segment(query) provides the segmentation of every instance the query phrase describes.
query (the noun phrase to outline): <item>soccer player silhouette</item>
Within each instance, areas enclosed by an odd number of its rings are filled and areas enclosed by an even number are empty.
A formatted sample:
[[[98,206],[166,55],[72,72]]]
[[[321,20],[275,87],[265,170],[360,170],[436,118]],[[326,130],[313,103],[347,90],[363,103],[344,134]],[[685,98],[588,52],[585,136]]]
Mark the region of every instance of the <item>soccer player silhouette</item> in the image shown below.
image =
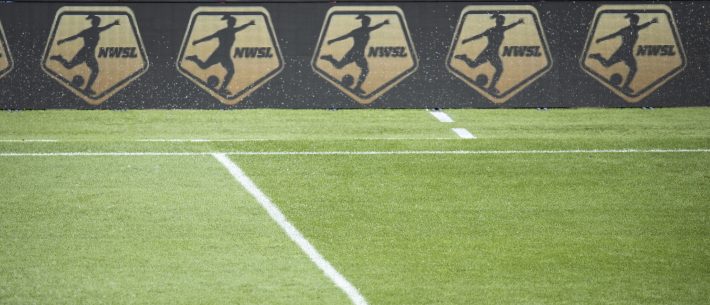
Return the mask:
[[[193,46],[213,39],[217,39],[219,44],[210,56],[204,61],[200,60],[197,55],[186,56],[185,59],[193,62],[199,66],[203,70],[213,66],[219,64],[225,69],[226,73],[218,91],[229,94],[227,88],[235,72],[234,64],[230,56],[230,52],[236,40],[235,34],[255,24],[253,20],[236,28],[237,19],[229,15],[224,15],[221,20],[227,20],[227,27],[217,31],[212,34],[192,42]]]
[[[365,94],[361,87],[369,73],[369,66],[365,54],[366,48],[370,38],[370,33],[390,23],[388,19],[374,26],[370,27],[371,22],[371,18],[363,14],[355,18],[361,21],[361,26],[342,36],[330,40],[326,43],[329,45],[339,41],[351,38],[353,39],[353,46],[340,60],[336,60],[332,55],[324,55],[319,58],[328,61],[337,69],[341,69],[349,64],[354,63],[361,69],[353,91],[359,94]],[[347,87],[350,85],[346,83],[340,83]]]
[[[60,55],[51,56],[50,59],[58,62],[66,68],[70,70],[81,64],[86,64],[91,72],[85,87],[83,90],[89,95],[96,95],[92,87],[100,71],[100,67],[96,58],[96,48],[99,42],[101,33],[115,26],[119,25],[118,19],[112,23],[105,26],[99,26],[101,23],[101,18],[95,15],[88,15],[85,20],[91,20],[91,26],[75,35],[57,41],[57,45],[61,45],[67,42],[82,38],[84,45],[71,60],[67,60]]]
[[[639,25],[639,15],[632,13],[627,13],[624,18],[629,19],[629,25],[609,35],[600,38],[595,41],[597,44],[616,37],[621,37],[621,44],[617,50],[607,59],[603,57],[600,53],[589,54],[589,58],[596,60],[604,67],[609,67],[617,63],[622,62],[628,67],[629,71],[626,78],[621,86],[622,90],[628,93],[634,92],[629,86],[637,71],[637,63],[633,53],[633,50],[639,37],[639,32],[653,24],[658,22],[657,18],[654,18],[649,22]]]
[[[506,19],[503,15],[497,14],[493,14],[490,18],[496,20],[496,25],[479,34],[473,36],[466,39],[462,40],[463,44],[485,37],[487,38],[487,44],[483,51],[474,59],[471,59],[465,54],[454,55],[455,58],[463,61],[471,68],[475,68],[485,63],[490,63],[495,70],[494,74],[487,90],[497,95],[499,91],[495,88],[502,74],[504,69],[499,51],[505,37],[505,32],[519,25],[524,23],[523,19],[519,19],[518,21],[508,25],[504,25]]]

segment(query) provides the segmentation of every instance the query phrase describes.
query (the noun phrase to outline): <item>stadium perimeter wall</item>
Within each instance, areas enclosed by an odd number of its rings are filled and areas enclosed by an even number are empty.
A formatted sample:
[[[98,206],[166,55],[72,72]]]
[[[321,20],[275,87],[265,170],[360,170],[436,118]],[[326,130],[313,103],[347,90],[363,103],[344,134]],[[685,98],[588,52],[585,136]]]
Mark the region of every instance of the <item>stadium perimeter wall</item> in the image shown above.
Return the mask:
[[[368,2],[282,1],[203,2],[189,1],[155,2],[144,1],[96,2],[25,1],[0,3],[0,109],[138,109],[311,108],[429,108],[632,107],[710,106],[710,5],[703,1],[641,2],[452,2],[430,1]]]

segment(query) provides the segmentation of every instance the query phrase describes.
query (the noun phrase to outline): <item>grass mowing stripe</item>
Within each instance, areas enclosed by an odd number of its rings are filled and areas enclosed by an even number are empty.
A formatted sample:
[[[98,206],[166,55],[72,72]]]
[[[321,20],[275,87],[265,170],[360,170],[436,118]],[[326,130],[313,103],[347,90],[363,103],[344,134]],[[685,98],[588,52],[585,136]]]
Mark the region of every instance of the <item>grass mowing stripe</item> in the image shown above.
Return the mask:
[[[0,153],[0,157],[14,157],[75,156],[190,156],[222,154],[227,155],[435,155],[439,154],[444,155],[475,155],[518,154],[573,154],[630,153],[706,153],[710,152],[710,148],[690,149],[630,149],[589,149],[567,150],[463,150],[441,151],[325,151],[321,152],[315,151],[288,151],[254,152],[239,151],[227,152],[58,152],[36,153]]]
[[[280,226],[290,239],[294,241],[302,250],[324,273],[327,277],[349,297],[353,304],[360,305],[367,305],[366,300],[353,285],[332,266],[298,230],[293,226],[279,209],[253,182],[241,169],[224,154],[213,154],[213,157],[219,161],[229,172],[261,205],[267,212],[272,219]]]
[[[28,138],[73,139],[259,139],[299,140],[386,137],[398,138],[403,137],[442,137],[440,123],[434,120],[421,120],[422,110],[379,111],[319,110],[270,110],[266,109],[250,110],[242,111],[140,110],[116,111],[101,110],[93,111],[38,111],[0,112],[0,122],[1,138],[16,139]]]

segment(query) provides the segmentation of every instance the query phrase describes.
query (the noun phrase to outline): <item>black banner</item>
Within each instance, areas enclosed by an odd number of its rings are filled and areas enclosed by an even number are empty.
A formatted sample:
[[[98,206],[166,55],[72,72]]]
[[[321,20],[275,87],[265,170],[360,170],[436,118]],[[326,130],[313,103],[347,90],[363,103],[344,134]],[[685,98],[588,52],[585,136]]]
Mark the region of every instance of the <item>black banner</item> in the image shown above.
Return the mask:
[[[710,57],[706,54],[710,47],[710,8],[703,2],[682,1],[666,2],[444,2],[422,1],[381,2],[328,1],[220,2],[171,1],[91,2],[24,1],[0,3],[0,109],[159,109],[182,108],[210,109],[237,108],[457,108],[710,106]]]

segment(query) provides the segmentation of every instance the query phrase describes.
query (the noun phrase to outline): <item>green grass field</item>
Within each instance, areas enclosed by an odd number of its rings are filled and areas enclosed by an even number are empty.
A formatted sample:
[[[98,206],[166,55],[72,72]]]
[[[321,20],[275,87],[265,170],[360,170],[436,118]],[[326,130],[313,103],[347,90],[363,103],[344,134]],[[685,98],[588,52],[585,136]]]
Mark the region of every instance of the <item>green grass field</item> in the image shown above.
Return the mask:
[[[710,108],[676,108],[672,109],[482,110],[445,110],[454,123],[442,123],[424,110],[301,111],[287,110],[195,111],[44,111],[0,112],[0,304],[352,304],[352,300],[262,207],[263,201],[211,154],[225,152],[316,250],[371,304],[710,304]],[[451,128],[466,128],[478,138],[461,140]]]

